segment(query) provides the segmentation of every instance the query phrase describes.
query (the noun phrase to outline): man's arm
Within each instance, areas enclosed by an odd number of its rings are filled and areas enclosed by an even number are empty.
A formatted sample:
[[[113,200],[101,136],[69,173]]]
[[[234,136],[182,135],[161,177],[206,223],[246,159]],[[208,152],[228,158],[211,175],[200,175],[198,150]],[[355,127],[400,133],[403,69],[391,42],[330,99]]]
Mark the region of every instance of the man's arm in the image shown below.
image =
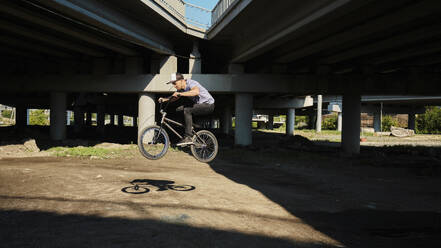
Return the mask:
[[[198,96],[200,94],[199,89],[197,86],[194,86],[190,91],[184,92],[174,92],[173,95],[174,96],[178,97],[183,96],[191,97],[192,96]]]

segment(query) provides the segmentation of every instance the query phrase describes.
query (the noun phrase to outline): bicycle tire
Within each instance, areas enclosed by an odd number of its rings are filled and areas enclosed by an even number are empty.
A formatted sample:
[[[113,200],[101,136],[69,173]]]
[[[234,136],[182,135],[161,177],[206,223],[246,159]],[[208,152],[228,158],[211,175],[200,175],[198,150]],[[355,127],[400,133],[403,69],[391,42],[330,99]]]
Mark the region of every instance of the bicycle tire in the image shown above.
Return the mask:
[[[167,188],[171,190],[178,191],[190,191],[195,189],[195,186],[189,185],[167,185]]]
[[[138,147],[141,154],[148,159],[152,160],[156,160],[161,158],[167,153],[169,146],[170,142],[169,137],[166,131],[158,126],[153,125],[145,128],[141,131],[138,137]],[[154,135],[157,139],[156,141],[152,141],[148,142],[149,135]],[[159,139],[159,143],[155,143],[158,141]]]
[[[191,151],[194,157],[199,161],[204,163],[208,163],[214,160],[218,152],[218,142],[214,134],[209,131],[205,130],[201,130],[196,133],[193,138],[193,143],[191,146]],[[202,142],[204,143],[206,144],[202,144]]]
[[[140,187],[136,185],[132,186],[124,187],[125,188],[121,189],[122,192],[132,194],[141,194],[148,193],[150,190],[148,188],[144,187]]]

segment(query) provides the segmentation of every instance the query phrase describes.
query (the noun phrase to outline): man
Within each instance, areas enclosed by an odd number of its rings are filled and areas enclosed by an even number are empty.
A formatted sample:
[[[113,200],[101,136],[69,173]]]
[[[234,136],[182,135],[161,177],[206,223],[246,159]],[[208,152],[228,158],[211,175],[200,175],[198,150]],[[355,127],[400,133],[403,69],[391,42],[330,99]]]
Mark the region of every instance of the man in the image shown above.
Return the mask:
[[[193,124],[192,115],[206,115],[212,113],[214,110],[214,99],[208,91],[198,82],[194,80],[188,79],[184,79],[181,73],[177,73],[171,77],[174,79],[166,84],[173,84],[177,91],[173,93],[170,97],[164,98],[159,98],[158,102],[175,101],[182,97],[186,97],[191,98],[192,102],[191,106],[181,106],[177,108],[178,111],[183,110],[184,117],[185,121],[185,134],[183,139],[176,144],[179,146],[187,145],[192,143],[191,136],[192,138],[192,126]]]

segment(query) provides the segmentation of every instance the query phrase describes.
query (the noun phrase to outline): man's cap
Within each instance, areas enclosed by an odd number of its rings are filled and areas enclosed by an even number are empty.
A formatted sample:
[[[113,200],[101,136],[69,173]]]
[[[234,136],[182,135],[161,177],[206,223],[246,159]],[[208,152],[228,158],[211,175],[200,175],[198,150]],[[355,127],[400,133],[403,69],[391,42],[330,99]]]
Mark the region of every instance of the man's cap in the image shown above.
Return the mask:
[[[184,79],[183,75],[180,73],[175,73],[171,74],[171,81],[170,81],[166,84],[173,84],[177,81]]]

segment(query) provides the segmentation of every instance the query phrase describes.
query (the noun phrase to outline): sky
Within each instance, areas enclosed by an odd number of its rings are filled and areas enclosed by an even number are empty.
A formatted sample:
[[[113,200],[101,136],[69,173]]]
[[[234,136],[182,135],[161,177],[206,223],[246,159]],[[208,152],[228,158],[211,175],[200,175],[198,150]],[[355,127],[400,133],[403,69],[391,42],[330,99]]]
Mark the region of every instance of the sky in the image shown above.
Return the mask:
[[[187,7],[186,10],[186,17],[197,21],[203,24],[210,25],[211,19],[211,13],[208,13],[195,8]],[[205,8],[205,9],[212,10],[215,6],[219,0],[184,0],[184,2],[188,3]],[[189,22],[193,25],[194,23]],[[206,28],[208,27],[203,27]]]

